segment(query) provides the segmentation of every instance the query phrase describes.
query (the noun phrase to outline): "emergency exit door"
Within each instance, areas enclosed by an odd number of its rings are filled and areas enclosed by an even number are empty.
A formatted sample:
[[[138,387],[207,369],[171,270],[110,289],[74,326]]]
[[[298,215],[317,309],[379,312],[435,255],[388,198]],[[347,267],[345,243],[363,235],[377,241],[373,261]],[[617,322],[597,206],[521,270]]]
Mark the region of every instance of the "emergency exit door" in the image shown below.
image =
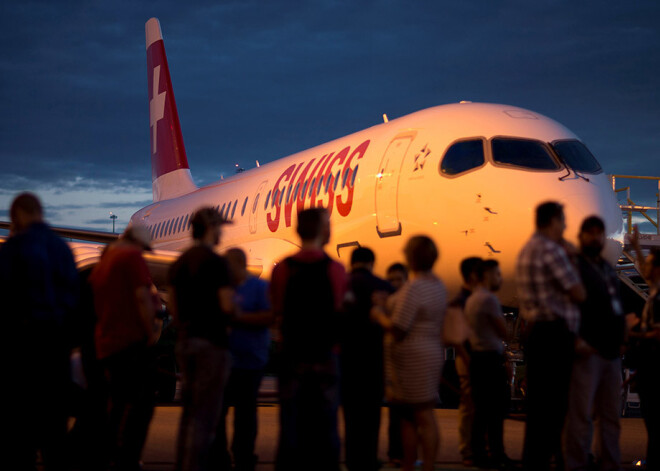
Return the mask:
[[[416,134],[414,131],[396,136],[389,144],[378,168],[375,197],[375,201],[377,225],[377,231],[380,237],[396,236],[401,234],[401,225],[398,210],[398,194],[401,170],[408,150]]]

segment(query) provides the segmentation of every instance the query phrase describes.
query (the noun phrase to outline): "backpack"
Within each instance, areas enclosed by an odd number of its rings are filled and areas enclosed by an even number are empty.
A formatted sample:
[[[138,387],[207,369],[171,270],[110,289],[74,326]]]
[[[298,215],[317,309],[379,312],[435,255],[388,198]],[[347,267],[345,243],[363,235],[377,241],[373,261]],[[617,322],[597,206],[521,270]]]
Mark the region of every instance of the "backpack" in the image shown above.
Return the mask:
[[[286,284],[282,320],[282,353],[294,362],[313,363],[326,361],[331,357],[333,348],[337,342],[337,320],[338,314],[335,309],[335,302],[332,284],[329,274],[330,259],[326,254],[321,260],[310,262],[306,262],[290,257],[285,260],[288,268],[289,277]]]

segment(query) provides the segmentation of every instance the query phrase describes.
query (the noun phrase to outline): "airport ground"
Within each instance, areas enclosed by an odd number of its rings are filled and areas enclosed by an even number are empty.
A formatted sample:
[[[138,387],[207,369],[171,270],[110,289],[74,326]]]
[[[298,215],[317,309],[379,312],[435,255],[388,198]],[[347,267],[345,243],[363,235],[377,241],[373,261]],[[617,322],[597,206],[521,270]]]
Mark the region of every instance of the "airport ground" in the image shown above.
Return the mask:
[[[177,430],[181,409],[178,405],[158,407],[155,412],[143,457],[145,471],[162,471],[172,469],[175,455],[175,446]],[[462,466],[458,450],[457,409],[436,409],[436,415],[440,430],[440,448],[436,464],[436,470],[456,470],[471,469]],[[277,438],[278,418],[278,406],[274,404],[259,406],[259,434],[256,447],[259,458],[258,471],[273,471]],[[622,431],[621,440],[623,469],[635,469],[633,463],[644,456],[646,445],[646,432],[641,418],[623,418],[622,423]],[[524,428],[524,421],[507,419],[505,423],[505,444],[508,455],[514,459],[520,459],[522,448]],[[387,409],[383,407],[379,451],[380,459],[387,462]],[[228,431],[231,437],[232,430],[230,425]],[[309,469],[315,469],[312,462]],[[383,470],[395,469],[387,467]]]

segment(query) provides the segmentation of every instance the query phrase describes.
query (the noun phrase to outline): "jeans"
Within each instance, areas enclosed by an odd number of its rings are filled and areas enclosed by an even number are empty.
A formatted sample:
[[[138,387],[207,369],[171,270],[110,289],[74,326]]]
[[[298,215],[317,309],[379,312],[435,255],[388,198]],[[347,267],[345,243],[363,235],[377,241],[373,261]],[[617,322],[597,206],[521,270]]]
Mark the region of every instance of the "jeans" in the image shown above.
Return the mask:
[[[177,355],[182,375],[182,415],[180,423],[177,448],[176,470],[181,471],[207,471],[210,465],[210,450],[222,409],[223,395],[231,367],[231,355],[227,349],[219,347],[204,338],[187,338],[177,344]]]
[[[143,345],[137,345],[126,349],[102,360],[108,379],[110,405],[109,420],[112,441],[110,449],[110,458],[116,468],[122,470],[139,469],[139,462],[146,439],[155,404],[155,385],[156,365],[154,353],[152,349]]]
[[[472,427],[472,434],[471,447],[475,462],[484,462],[489,458],[486,447],[490,453],[490,458],[497,463],[502,462],[505,457],[503,442],[503,424],[507,413],[509,401],[508,378],[505,366],[505,359],[503,355],[495,351],[473,351],[471,355],[470,372],[470,378],[474,408],[474,419]]]
[[[337,417],[339,398],[339,372],[337,358],[333,355],[328,361],[315,363],[299,363],[283,357],[279,381],[280,409],[280,430],[276,466],[276,471],[308,471],[313,464],[316,471],[338,471],[340,446],[338,432]]]
[[[254,452],[257,433],[258,420],[257,415],[257,404],[259,387],[263,376],[263,370],[240,369],[232,368],[225,392],[225,400],[223,405],[221,419],[219,420],[212,452],[213,454],[214,468],[220,471],[231,471],[231,459],[229,455],[226,431],[226,418],[229,407],[234,406],[234,434],[231,448],[236,471],[253,471],[257,462],[257,457]]]
[[[556,457],[558,461],[562,461],[561,446],[561,437],[568,406],[568,398],[574,351],[575,336],[568,329],[564,320],[535,322],[532,326],[526,344],[525,352],[527,365],[527,417],[523,453],[523,468],[528,471],[544,471],[549,469],[552,456]],[[563,466],[559,462],[559,469]]]

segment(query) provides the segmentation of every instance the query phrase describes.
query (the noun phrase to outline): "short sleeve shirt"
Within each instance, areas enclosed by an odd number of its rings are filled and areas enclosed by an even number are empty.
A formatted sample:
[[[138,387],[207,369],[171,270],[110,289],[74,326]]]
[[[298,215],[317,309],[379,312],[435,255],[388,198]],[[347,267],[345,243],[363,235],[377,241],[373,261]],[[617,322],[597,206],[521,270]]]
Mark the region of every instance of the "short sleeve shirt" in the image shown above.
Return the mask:
[[[523,248],[518,257],[516,268],[517,293],[520,299],[520,307],[523,318],[529,321],[548,321],[560,319],[564,319],[572,332],[577,333],[579,327],[580,313],[577,305],[570,300],[568,290],[580,282],[580,278],[576,269],[570,261],[565,251],[560,245],[539,233],[535,233]]]
[[[221,309],[218,293],[221,288],[231,286],[231,280],[228,265],[225,259],[217,254],[209,247],[202,245],[192,247],[182,254],[169,270],[169,283],[173,288],[177,305],[177,317],[176,321],[180,336],[186,338],[192,337],[206,339],[218,346],[228,348],[228,331],[229,315]]]
[[[270,330],[266,327],[250,327],[234,326],[231,331],[229,338],[230,350],[233,357],[233,368],[253,370],[259,370],[264,368],[268,362],[270,342]],[[267,282],[258,278],[250,276],[241,285],[236,288],[236,302],[241,308],[242,315],[249,316],[252,312],[267,311],[271,309],[270,301],[268,293],[269,287]]]
[[[95,329],[95,339],[98,358],[104,358],[121,351],[131,346],[147,342],[149,333],[145,329],[137,303],[136,290],[141,287],[151,287],[152,281],[148,268],[138,248],[130,246],[118,245],[110,246],[108,248],[92,272],[89,279],[94,293],[94,303],[97,316],[97,323]]]
[[[495,327],[495,323],[503,316],[501,306],[496,295],[484,289],[478,289],[468,298],[465,307],[465,316],[471,328],[469,341],[473,351],[495,351],[499,353],[503,353],[504,349],[503,343]]]

